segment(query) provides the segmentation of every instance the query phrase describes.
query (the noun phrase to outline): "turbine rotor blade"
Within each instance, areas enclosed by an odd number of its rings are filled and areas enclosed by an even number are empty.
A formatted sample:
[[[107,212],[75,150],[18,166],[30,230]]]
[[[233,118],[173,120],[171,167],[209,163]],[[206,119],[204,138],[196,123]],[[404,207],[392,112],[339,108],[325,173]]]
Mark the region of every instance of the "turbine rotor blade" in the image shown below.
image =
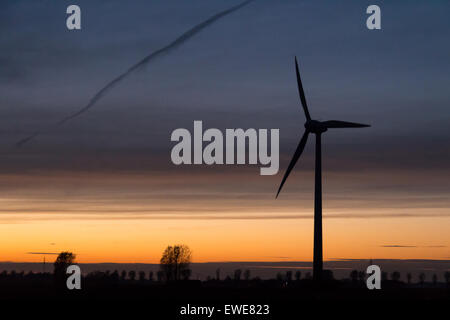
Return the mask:
[[[296,73],[298,88],[300,98],[304,111],[307,120],[311,120],[311,117],[309,113],[305,96],[301,80],[298,65],[297,59],[295,56],[295,61]]]
[[[370,127],[370,125],[357,123],[349,122],[334,120],[331,120],[322,122],[327,128],[353,128]]]
[[[300,157],[303,151],[306,144],[309,133],[309,131],[305,131],[304,135],[303,135],[295,152],[289,164],[288,168],[287,168],[281,183],[278,190],[276,197],[277,198],[285,182],[291,171]]]

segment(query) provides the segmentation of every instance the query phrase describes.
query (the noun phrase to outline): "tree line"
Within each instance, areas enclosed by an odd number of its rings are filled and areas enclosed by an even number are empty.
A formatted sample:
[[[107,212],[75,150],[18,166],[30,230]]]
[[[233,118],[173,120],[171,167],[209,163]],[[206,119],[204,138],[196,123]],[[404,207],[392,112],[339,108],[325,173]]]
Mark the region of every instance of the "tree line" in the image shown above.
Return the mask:
[[[148,272],[132,270],[128,271],[96,271],[88,273],[85,278],[91,280],[103,280],[111,282],[166,282],[185,281],[190,279],[192,275],[192,271],[190,268],[192,257],[192,252],[188,246],[184,245],[176,245],[172,246],[168,246],[163,252],[161,257],[159,270],[155,272],[151,271]],[[33,279],[53,277],[56,282],[63,286],[67,277],[66,270],[69,265],[76,264],[76,256],[73,252],[64,251],[59,254],[54,263],[54,269],[53,274],[37,273],[30,272],[28,273],[12,271],[8,272],[4,271],[0,273],[0,280],[15,279]],[[243,270],[238,268],[231,274],[226,275],[224,279],[221,279],[221,271],[219,267],[216,271],[214,276],[208,276],[205,282],[220,281],[228,282],[233,281],[262,281],[259,277],[252,277],[249,269]],[[292,271],[289,270],[283,273],[279,272],[273,280],[285,285],[303,280],[308,281],[312,279],[311,272],[306,272],[304,276],[300,270]],[[365,271],[352,270],[349,274],[349,278],[341,281],[347,281],[355,285],[360,285],[365,284],[367,275]],[[406,273],[406,284],[410,285],[414,283],[424,285],[427,279],[425,273],[421,272],[415,278],[412,273]],[[401,283],[401,274],[397,270],[389,274],[385,272],[382,273],[382,281],[386,282]],[[326,279],[330,281],[334,280],[333,275],[331,270],[324,270],[324,275]],[[450,271],[445,271],[444,278],[447,286],[450,286]],[[434,273],[428,282],[437,285],[438,281],[438,275]]]

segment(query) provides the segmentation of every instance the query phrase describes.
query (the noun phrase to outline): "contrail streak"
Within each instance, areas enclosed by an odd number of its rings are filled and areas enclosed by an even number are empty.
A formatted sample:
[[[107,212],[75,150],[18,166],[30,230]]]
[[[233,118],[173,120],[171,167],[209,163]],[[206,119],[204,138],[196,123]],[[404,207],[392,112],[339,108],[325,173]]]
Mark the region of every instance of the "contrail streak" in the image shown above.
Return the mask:
[[[247,0],[240,4],[218,13],[201,23],[188,30],[169,44],[164,47],[157,50],[147,56],[120,75],[108,83],[91,98],[88,104],[76,112],[64,118],[55,124],[55,126],[59,126],[74,118],[79,116],[94,106],[108,91],[130,74],[140,68],[154,59],[175,49],[198,33],[212,24],[221,18],[245,6],[255,0]],[[16,146],[22,146],[42,133],[44,131],[38,131],[16,143]]]

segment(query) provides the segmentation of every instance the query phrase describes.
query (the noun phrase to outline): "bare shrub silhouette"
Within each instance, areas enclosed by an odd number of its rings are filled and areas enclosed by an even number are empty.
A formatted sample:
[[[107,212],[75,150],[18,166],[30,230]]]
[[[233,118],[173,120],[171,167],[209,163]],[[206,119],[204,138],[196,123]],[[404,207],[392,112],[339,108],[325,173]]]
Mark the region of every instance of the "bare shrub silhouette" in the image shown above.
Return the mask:
[[[350,278],[352,281],[352,282],[356,283],[358,279],[358,271],[356,270],[352,270],[350,274]]]
[[[54,263],[54,272],[55,274],[62,271],[65,273],[68,266],[75,263],[76,255],[71,252],[61,252],[56,259]]]
[[[114,271],[111,275],[111,279],[113,282],[117,282],[119,279],[119,275],[118,270],[114,270]]]
[[[71,252],[65,251],[59,254],[56,259],[54,263],[54,277],[56,286],[60,288],[65,288],[65,284],[67,276],[66,273],[67,267],[75,263],[76,255]]]
[[[276,276],[276,280],[280,282],[283,281],[283,275],[281,273],[277,273]]]
[[[422,286],[424,285],[425,279],[425,272],[424,274],[423,272],[419,274],[419,281]]]
[[[181,270],[181,279],[184,280],[189,280],[189,279],[192,274],[192,270],[188,268],[184,268],[186,269]]]
[[[365,282],[366,274],[364,271],[359,271],[358,274],[359,283],[360,281],[361,283]]]
[[[399,272],[398,271],[394,271],[391,275],[391,279],[396,282],[400,281],[400,277],[401,277]]]
[[[409,273],[407,275],[407,283],[410,284],[411,284],[412,279],[412,275],[413,274]]]
[[[291,282],[292,280],[292,271],[287,271],[286,274],[286,280],[287,282]]]
[[[184,245],[177,245],[173,246],[168,246],[164,251],[160,261],[160,267],[164,277],[166,281],[170,281],[184,279],[188,279],[191,274],[189,267],[191,260],[192,253],[188,246]]]
[[[216,271],[216,280],[220,281],[220,269],[219,267]]]
[[[241,277],[242,271],[241,269],[236,269],[234,272],[234,280],[236,281],[240,281]]]

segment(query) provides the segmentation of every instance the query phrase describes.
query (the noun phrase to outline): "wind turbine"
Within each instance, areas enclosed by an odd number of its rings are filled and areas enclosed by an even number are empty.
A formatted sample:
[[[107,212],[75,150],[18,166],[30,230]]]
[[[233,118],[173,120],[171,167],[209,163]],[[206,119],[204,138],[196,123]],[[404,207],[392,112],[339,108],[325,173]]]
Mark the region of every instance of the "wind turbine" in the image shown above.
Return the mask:
[[[314,213],[314,240],[313,263],[313,278],[316,283],[322,279],[323,262],[322,243],[322,188],[321,149],[321,134],[332,128],[356,128],[369,127],[370,125],[335,120],[323,121],[312,120],[308,109],[298,67],[297,59],[295,56],[295,63],[298,89],[301,102],[306,118],[305,127],[305,131],[290,162],[279,187],[276,197],[277,198],[287,178],[300,157],[303,151],[310,133],[316,134],[315,159],[315,190]]]
[[[38,255],[42,255],[43,257],[43,273],[45,273],[45,269],[46,263],[45,256],[48,255],[58,255],[58,253],[48,252],[27,252],[27,254]]]

